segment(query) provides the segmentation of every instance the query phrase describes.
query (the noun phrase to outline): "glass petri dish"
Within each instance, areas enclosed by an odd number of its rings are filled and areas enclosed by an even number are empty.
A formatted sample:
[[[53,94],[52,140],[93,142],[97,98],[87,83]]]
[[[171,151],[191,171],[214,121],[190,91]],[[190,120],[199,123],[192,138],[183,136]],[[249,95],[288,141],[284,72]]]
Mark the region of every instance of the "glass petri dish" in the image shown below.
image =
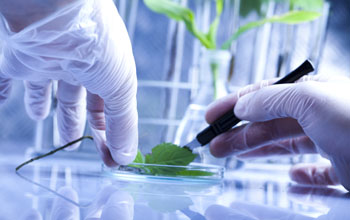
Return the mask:
[[[133,163],[126,166],[121,166],[113,168],[108,167],[103,164],[102,167],[102,173],[107,176],[126,179],[143,180],[162,180],[185,181],[190,181],[194,182],[199,181],[219,181],[223,180],[225,168],[221,166],[206,164],[196,163],[192,163],[186,166],[165,165],[155,164],[145,164]]]

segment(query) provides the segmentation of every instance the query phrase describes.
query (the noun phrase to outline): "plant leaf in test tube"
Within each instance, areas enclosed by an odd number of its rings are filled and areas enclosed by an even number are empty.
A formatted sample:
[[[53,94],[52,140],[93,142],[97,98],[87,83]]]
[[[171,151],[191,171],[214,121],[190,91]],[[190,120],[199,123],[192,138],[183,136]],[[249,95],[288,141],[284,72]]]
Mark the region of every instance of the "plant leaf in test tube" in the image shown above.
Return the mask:
[[[297,24],[311,21],[316,19],[321,16],[321,14],[317,12],[311,11],[291,11],[287,13],[279,16],[274,16],[257,21],[247,23],[247,24],[242,26],[222,45],[222,49],[227,50],[229,49],[232,42],[238,39],[241,35],[247,31],[258,27],[268,23],[276,23],[293,24]]]
[[[200,41],[202,45],[208,49],[216,49],[216,35],[221,13],[223,9],[223,0],[216,0],[217,13],[216,17],[213,22],[210,26],[208,33],[204,33],[197,29],[195,21],[195,16],[192,10],[174,2],[167,0],[144,0],[145,5],[153,11],[167,16],[172,19],[179,21],[183,21],[185,24],[188,31],[192,34]]]

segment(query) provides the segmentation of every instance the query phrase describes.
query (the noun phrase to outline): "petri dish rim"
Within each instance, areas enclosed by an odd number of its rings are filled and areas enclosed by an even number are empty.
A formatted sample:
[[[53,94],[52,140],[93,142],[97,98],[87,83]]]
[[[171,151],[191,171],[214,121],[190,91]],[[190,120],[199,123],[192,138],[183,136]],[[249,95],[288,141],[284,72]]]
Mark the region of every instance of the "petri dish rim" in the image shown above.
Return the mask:
[[[192,163],[187,166],[170,165],[154,164],[147,164],[133,163],[129,165],[141,167],[139,168],[132,167],[126,166],[121,166],[113,168],[108,167],[102,164],[102,173],[108,177],[126,179],[132,180],[149,181],[147,180],[158,181],[187,182],[204,182],[202,181],[210,182],[214,182],[223,181],[224,177],[225,168],[221,166],[209,164],[196,163]],[[213,173],[213,175],[209,176],[203,176],[165,175],[155,175],[142,173],[138,172],[140,168],[142,169],[156,168],[177,169],[183,169],[189,171],[201,171]]]

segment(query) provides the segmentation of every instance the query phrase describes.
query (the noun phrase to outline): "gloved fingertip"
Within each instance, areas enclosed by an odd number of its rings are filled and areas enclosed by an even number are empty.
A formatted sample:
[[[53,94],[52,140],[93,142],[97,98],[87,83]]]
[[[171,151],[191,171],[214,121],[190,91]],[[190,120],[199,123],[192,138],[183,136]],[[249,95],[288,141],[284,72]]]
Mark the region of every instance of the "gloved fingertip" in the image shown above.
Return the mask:
[[[135,151],[133,146],[133,149],[129,150],[121,149],[123,150],[113,150],[111,151],[111,155],[114,161],[119,165],[127,165],[133,162],[136,157],[137,151],[137,147]]]
[[[247,108],[249,98],[251,95],[252,94],[248,94],[244,96],[240,98],[239,98],[234,108],[234,112],[237,118],[238,117],[240,119],[246,119],[248,113]]]
[[[27,113],[30,118],[35,121],[41,121],[45,119],[49,114],[49,109],[36,108],[32,107],[27,104],[26,103],[25,108]]]
[[[213,156],[217,158],[222,158],[226,156],[227,156],[227,155],[221,143],[215,139],[211,141],[209,148],[210,152],[212,155]]]
[[[104,164],[108,167],[116,167],[118,164],[114,161],[108,148],[107,147],[106,142],[106,138],[105,131],[103,130],[94,129],[94,128],[90,126],[92,134],[93,135],[96,148],[96,149],[100,155],[101,158]]]
[[[115,167],[119,165],[113,160],[111,153],[105,144],[106,143],[97,142],[95,141],[96,146],[99,153],[104,164],[108,167]]]
[[[132,130],[128,132],[131,132],[131,134],[122,136],[114,136],[109,133],[106,144],[114,161],[119,165],[127,165],[133,162],[136,157],[138,148],[138,133],[137,129],[132,129]]]
[[[102,155],[101,157],[104,164],[108,167],[113,168],[113,167],[117,167],[118,165],[112,158],[110,154],[108,155]]]

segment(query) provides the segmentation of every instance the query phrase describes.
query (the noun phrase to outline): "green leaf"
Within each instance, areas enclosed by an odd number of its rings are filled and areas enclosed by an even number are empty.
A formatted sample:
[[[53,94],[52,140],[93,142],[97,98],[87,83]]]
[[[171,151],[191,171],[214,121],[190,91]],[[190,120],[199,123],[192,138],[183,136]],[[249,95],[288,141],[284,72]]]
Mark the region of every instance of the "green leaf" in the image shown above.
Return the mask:
[[[145,159],[143,155],[139,149],[136,157],[134,161],[132,162],[135,163],[145,163]]]
[[[178,146],[171,143],[164,143],[158,145],[152,149],[152,153],[146,155],[145,162],[148,164],[171,165],[176,166],[186,166],[190,163],[195,159],[197,155],[193,154],[190,150]],[[148,167],[150,172],[155,175],[159,175],[176,176],[177,172],[184,170],[186,168],[176,167],[169,167],[155,166],[153,167]]]
[[[292,11],[287,13],[280,16],[275,16],[267,18],[261,20],[248,23],[247,24],[242,26],[222,45],[222,49],[226,50],[229,49],[233,41],[237,40],[239,36],[243,34],[245,32],[252,29],[263,25],[267,23],[279,23],[292,24],[296,24],[311,21],[316,19],[321,16],[321,14],[317,12],[305,11]]]
[[[160,175],[171,176],[211,176],[214,174],[206,171],[196,170],[187,170],[183,167],[173,167],[161,166],[162,165],[182,166],[186,166],[190,164],[198,156],[192,153],[189,149],[180,147],[171,143],[164,143],[158,145],[152,149],[152,153],[148,154],[144,157],[139,150],[133,163],[151,164],[160,165],[160,166],[150,166],[146,167],[142,165],[132,164],[128,166],[142,169],[146,174]]]
[[[216,0],[216,16],[214,20],[210,26],[209,30],[207,34],[208,35],[206,35],[211,44],[211,48],[208,49],[216,49],[216,42],[218,27],[220,22],[220,18],[223,10],[223,4],[224,6],[223,0]]]
[[[168,0],[144,0],[145,5],[152,10],[158,13],[160,13],[178,21],[187,21],[192,20],[194,16],[192,11],[191,10],[176,3]]]
[[[292,11],[280,16],[274,16],[265,20],[268,22],[272,23],[278,23],[295,24],[307,22],[314,20],[321,16],[321,14],[317,12],[307,11]]]
[[[196,170],[183,170],[178,172],[177,171],[177,175],[182,176],[213,176],[214,174],[214,173],[206,171]]]
[[[168,16],[168,17],[177,21],[182,21],[185,23],[187,30],[197,38],[202,44],[204,46],[207,48],[212,48],[213,46],[211,42],[208,39],[206,35],[197,29],[195,22],[194,15],[193,11],[189,9],[171,1],[167,0],[144,0],[145,5],[153,11]]]
[[[134,161],[132,162],[135,163],[143,164],[145,163],[145,159],[143,155],[139,149],[138,152]],[[140,169],[147,173],[148,173],[148,170],[144,169],[145,168],[141,165],[132,164],[128,165],[131,167],[135,167]]]
[[[164,143],[158,145],[152,149],[152,153],[147,155],[146,154],[145,162],[149,164],[156,164],[171,165],[186,166],[190,163],[196,158],[196,154],[194,154],[189,150],[185,148],[182,148],[178,146],[171,143]]]

